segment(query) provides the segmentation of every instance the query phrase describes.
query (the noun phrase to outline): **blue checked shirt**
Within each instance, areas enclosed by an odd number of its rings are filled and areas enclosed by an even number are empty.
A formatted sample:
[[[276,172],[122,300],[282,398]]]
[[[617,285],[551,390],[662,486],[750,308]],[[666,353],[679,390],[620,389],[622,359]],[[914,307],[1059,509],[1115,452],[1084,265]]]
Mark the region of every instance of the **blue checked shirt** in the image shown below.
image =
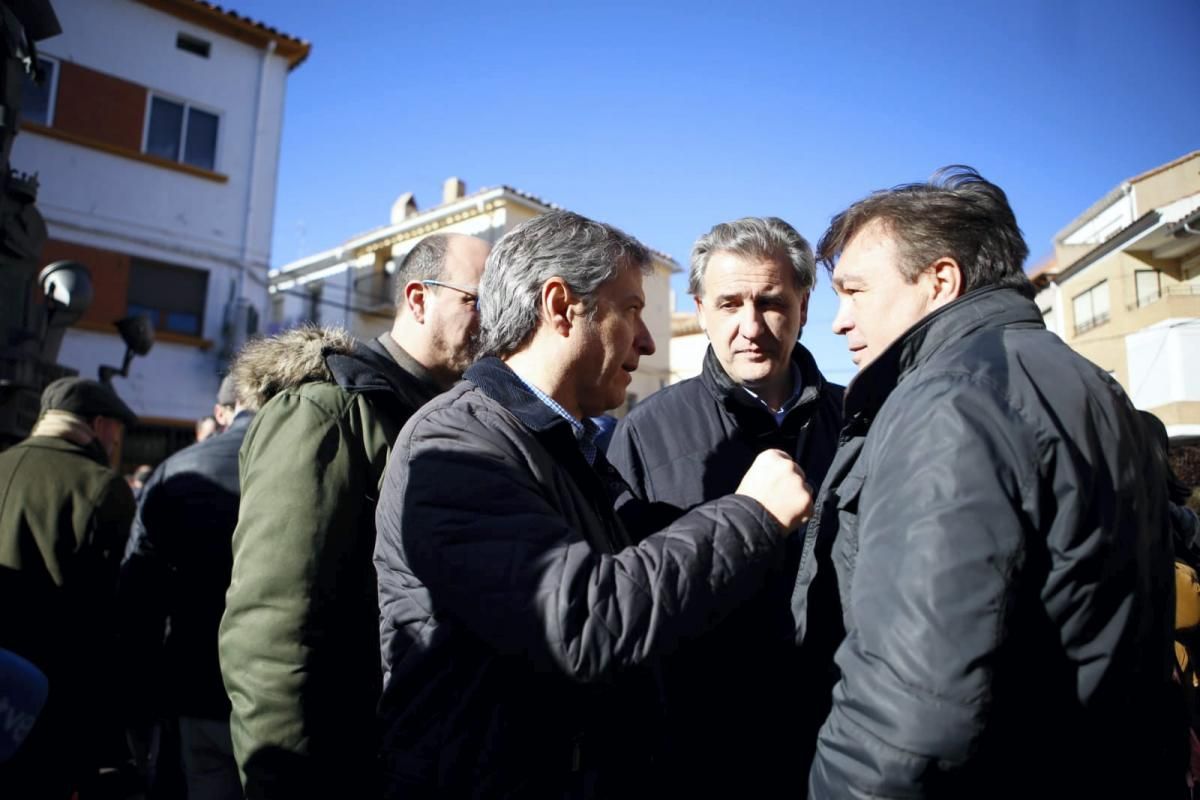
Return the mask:
[[[582,453],[588,464],[594,466],[597,452],[595,438],[598,432],[598,426],[589,419],[579,420],[569,413],[557,402],[538,388],[517,375],[523,384],[546,406],[570,423],[576,439]]]

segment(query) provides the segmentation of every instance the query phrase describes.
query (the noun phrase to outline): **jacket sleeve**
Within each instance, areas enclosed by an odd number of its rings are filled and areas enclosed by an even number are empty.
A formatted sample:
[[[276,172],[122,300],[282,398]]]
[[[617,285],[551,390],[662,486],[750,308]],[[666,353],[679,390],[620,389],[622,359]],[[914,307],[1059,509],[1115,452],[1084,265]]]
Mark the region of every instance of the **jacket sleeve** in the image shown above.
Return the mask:
[[[864,452],[868,472],[859,497],[842,498],[842,504],[858,503],[858,551],[851,587],[842,594],[857,628],[840,647],[836,660],[843,676],[834,691],[832,711],[821,730],[810,778],[810,797],[913,798],[937,794],[936,786],[964,764],[989,724],[992,674],[996,656],[1007,638],[1006,619],[1024,563],[1028,514],[1022,503],[1038,473],[1037,447],[1029,426],[999,399],[997,390],[962,376],[928,380],[916,390],[888,401],[895,414],[879,417]]]
[[[556,494],[544,484],[555,481],[555,475],[537,476],[516,447],[484,428],[465,428],[459,420],[437,424],[432,414],[402,436],[386,476],[377,515],[378,541],[375,559],[380,585],[385,640],[404,623],[405,587],[416,581],[428,590],[441,616],[449,617],[502,654],[522,657],[539,670],[556,671],[582,682],[609,678],[615,671],[671,650],[681,639],[702,633],[758,589],[765,574],[782,554],[783,537],[778,525],[755,500],[731,495],[698,508],[668,528],[614,554],[598,552],[557,506]]]
[[[122,724],[126,709],[118,697],[121,684],[117,595],[120,564],[135,511],[135,503],[130,488],[122,477],[114,473],[104,486],[95,502],[87,541],[76,555],[75,566],[78,580],[73,590],[79,601],[80,617],[75,622],[84,633],[83,640],[73,642],[79,653],[87,654],[89,678],[97,690],[89,708],[87,725],[92,728],[92,744],[119,757],[125,757]]]
[[[628,416],[618,422],[612,437],[607,454],[608,460],[621,474],[630,488],[617,499],[617,507],[630,500],[648,500],[647,478],[645,472],[641,449],[641,444],[635,428]]]
[[[347,555],[354,549],[368,495],[374,495],[362,421],[348,413],[336,414],[303,393],[284,392],[258,413],[240,452],[241,497],[238,523],[234,533],[232,575],[219,635],[220,667],[231,704],[231,731],[235,754],[248,798],[285,796],[308,779],[316,754],[345,732],[314,723],[313,710],[346,690],[321,679],[338,656],[320,648],[335,632],[338,595],[354,589],[337,583],[358,574]]]
[[[635,542],[640,542],[648,536],[670,526],[687,510],[671,502],[667,502],[659,498],[646,466],[645,445],[639,426],[639,421],[653,420],[648,416],[636,417],[626,417],[619,422],[610,445],[607,457],[610,463],[621,475],[627,486],[616,498],[614,506],[620,519]]]
[[[607,452],[609,462],[620,474],[627,485],[615,500],[614,507],[626,528],[635,541],[639,541],[667,525],[678,516],[678,512],[664,516],[656,513],[651,498],[651,491],[643,457],[641,439],[631,418],[627,416],[618,422]]]
[[[160,465],[147,481],[140,495],[124,557],[121,563],[118,593],[121,654],[124,663],[122,671],[127,721],[141,726],[153,721],[157,679],[161,678],[159,661],[161,656],[167,616],[167,593],[172,567],[160,537],[164,534],[169,501],[164,486],[164,468]]]

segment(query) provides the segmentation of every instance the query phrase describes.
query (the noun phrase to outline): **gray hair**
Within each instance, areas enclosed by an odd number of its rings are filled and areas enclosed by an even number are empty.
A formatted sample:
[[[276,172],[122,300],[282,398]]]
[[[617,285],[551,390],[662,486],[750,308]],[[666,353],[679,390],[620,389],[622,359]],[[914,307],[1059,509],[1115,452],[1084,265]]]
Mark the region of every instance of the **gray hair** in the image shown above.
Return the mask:
[[[747,217],[730,222],[718,224],[698,239],[692,249],[689,280],[689,292],[696,297],[702,297],[704,276],[710,257],[716,252],[727,252],[741,256],[777,261],[791,266],[794,271],[796,284],[801,291],[808,291],[815,285],[816,273],[813,251],[807,240],[785,221],[776,217]]]
[[[432,234],[420,240],[405,256],[394,273],[394,283],[395,289],[394,304],[397,309],[404,305],[404,287],[410,282],[416,280],[441,280],[443,275],[450,238],[447,234]]]
[[[614,227],[565,211],[551,211],[519,225],[500,239],[488,257],[480,287],[480,332],[476,355],[503,357],[514,353],[529,341],[541,323],[539,303],[542,286],[551,278],[560,277],[584,304],[589,313],[595,310],[596,292],[623,269],[638,269],[647,275],[652,269],[651,252],[634,238]]]

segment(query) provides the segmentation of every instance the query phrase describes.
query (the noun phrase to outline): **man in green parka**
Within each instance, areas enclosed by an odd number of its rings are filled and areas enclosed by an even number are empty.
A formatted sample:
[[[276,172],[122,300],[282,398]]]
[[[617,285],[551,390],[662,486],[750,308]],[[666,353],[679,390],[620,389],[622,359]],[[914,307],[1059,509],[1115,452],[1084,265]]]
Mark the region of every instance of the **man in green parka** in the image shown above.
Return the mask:
[[[375,710],[381,690],[378,599],[372,556],[375,543],[375,507],[384,468],[397,434],[414,411],[455,382],[469,363],[470,338],[478,329],[477,291],[490,245],[477,238],[451,233],[428,236],[410,251],[396,273],[396,317],[391,330],[364,343],[337,329],[301,328],[248,344],[232,369],[237,385],[256,395],[261,407],[245,438],[240,455],[241,500],[233,544],[234,564],[218,641],[222,675],[232,706],[230,731],[247,798],[372,796],[376,755]]]
[[[135,509],[132,493],[124,479],[108,464],[134,414],[109,386],[73,376],[52,382],[43,393],[41,413],[31,436],[0,455],[0,647],[26,658],[49,678],[48,700],[29,735],[12,760],[0,766],[0,797],[68,798],[76,789],[85,794],[105,757],[120,747],[119,719],[109,703],[115,683],[113,664],[115,636],[114,602],[119,563]]]

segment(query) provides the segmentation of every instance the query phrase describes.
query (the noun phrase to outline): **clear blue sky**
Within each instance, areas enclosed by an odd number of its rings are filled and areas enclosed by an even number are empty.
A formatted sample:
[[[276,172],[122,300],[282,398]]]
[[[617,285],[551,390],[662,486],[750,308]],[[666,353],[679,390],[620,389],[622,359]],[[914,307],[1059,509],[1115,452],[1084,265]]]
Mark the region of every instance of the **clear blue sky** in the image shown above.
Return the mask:
[[[339,244],[349,236],[386,223],[393,200],[410,190],[424,209],[439,202],[441,182],[451,174],[466,180],[469,190],[509,184],[577,212],[620,226],[686,265],[692,240],[716,222],[747,215],[780,215],[815,242],[832,215],[871,190],[924,178],[944,163],[969,163],[1006,190],[1031,247],[1031,266],[1052,252],[1052,235],[1121,181],[1200,147],[1200,4],[1193,0],[1017,0],[820,3],[524,3],[220,0],[225,6],[313,43],[312,55],[289,78],[272,258],[275,265]],[[844,382],[854,375],[842,341],[828,330],[836,305],[823,273],[803,337],[830,378]],[[683,303],[685,279],[673,282]]]

